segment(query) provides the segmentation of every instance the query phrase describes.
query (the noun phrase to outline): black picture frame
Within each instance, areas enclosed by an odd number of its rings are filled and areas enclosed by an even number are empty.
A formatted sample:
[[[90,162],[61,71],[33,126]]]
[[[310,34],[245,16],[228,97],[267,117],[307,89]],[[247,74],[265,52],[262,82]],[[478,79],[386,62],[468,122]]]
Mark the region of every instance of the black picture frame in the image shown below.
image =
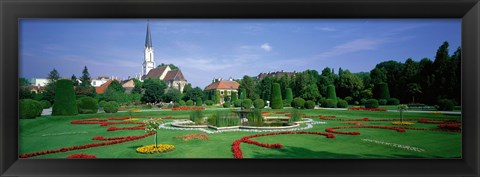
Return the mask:
[[[290,0],[286,1],[276,0],[178,0],[142,1],[128,0],[124,1],[116,0],[40,0],[36,1],[26,0],[0,0],[1,37],[0,62],[0,176],[7,176],[479,176],[479,93],[479,81],[480,5],[478,0],[318,0]],[[309,159],[172,159],[165,160],[141,159],[104,159],[86,160],[52,159],[18,159],[18,95],[18,22],[19,18],[290,18],[294,19],[299,18],[462,18],[462,122],[463,126],[462,139],[463,159],[321,159],[317,160]]]

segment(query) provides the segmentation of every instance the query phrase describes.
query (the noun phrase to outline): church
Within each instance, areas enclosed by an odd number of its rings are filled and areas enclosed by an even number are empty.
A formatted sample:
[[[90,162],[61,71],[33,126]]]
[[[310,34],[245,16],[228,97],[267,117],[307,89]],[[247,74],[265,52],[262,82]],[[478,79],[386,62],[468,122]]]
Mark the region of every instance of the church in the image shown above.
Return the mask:
[[[147,28],[145,45],[144,54],[144,60],[143,60],[141,76],[140,80],[144,80],[150,78],[157,78],[164,81],[167,85],[169,89],[174,88],[180,90],[182,93],[187,81],[179,68],[173,69],[168,65],[163,66],[155,67],[154,53],[151,36],[149,22],[147,22]]]

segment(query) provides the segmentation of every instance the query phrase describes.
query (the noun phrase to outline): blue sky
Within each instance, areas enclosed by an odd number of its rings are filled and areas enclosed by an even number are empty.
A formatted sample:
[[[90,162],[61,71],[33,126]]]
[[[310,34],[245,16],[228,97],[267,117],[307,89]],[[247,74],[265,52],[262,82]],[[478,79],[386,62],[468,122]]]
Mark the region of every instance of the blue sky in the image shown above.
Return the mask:
[[[461,43],[461,19],[320,19],[303,20],[293,19],[150,19],[152,38],[156,64],[165,63],[172,63],[180,67],[188,82],[203,88],[209,84],[214,77],[232,78],[240,78],[245,75],[256,76],[261,72],[278,71],[302,71],[308,69],[320,71],[326,67],[348,69],[353,72],[369,71],[380,62],[390,60],[404,61],[409,57],[417,61],[425,57],[433,59],[436,51],[443,41],[449,41],[451,54]],[[45,78],[52,69],[56,68],[62,77],[80,76],[84,66],[88,67],[91,76],[95,77],[103,75],[124,78],[140,73],[144,50],[147,19],[21,19],[20,24],[20,76],[27,78]]]

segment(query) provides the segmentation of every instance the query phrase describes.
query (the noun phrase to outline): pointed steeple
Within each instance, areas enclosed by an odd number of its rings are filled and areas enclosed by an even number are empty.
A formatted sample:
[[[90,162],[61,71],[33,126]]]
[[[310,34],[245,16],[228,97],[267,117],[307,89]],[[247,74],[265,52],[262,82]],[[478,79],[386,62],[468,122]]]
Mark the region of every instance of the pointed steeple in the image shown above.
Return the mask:
[[[152,48],[152,43],[150,31],[149,20],[147,20],[147,29],[146,36],[145,47],[148,48]]]

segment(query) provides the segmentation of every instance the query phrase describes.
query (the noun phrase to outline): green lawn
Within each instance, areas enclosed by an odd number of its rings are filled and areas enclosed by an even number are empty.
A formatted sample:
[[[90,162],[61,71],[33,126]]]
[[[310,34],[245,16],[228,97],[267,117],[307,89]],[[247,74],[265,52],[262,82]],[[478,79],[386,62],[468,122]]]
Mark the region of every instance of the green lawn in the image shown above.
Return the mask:
[[[406,158],[461,158],[461,133],[414,130],[408,130],[402,133],[393,130],[377,129],[358,129],[341,129],[337,131],[359,131],[361,136],[335,134],[336,138],[328,138],[316,135],[279,135],[253,138],[252,140],[265,143],[281,143],[284,147],[280,149],[270,149],[244,143],[240,145],[244,158]],[[153,143],[153,136],[118,144],[37,156],[31,158],[64,158],[70,155],[82,153],[94,155],[98,158],[233,158],[232,143],[236,140],[249,135],[260,134],[249,132],[228,132],[213,134],[209,134],[209,140],[195,140],[187,142],[173,138],[176,136],[204,132],[193,130],[173,130],[159,129],[158,134],[159,143],[172,144],[176,147],[174,151],[158,154],[140,154],[135,151],[137,147]],[[79,120],[87,118],[103,118],[127,116],[126,112],[110,114],[104,113],[64,117],[58,116],[44,116],[33,119],[20,119],[20,131],[19,148],[20,154],[61,148],[98,142],[90,139],[96,136],[112,137],[121,136],[138,136],[146,133],[142,130],[131,130],[107,131],[109,126],[101,126],[97,124],[80,125],[69,123],[73,120]],[[300,112],[310,115],[322,115],[326,116],[333,115],[338,118],[351,119],[365,118],[374,119],[397,118],[400,114],[393,112],[346,111],[332,110],[304,110]],[[172,116],[176,118],[187,118],[191,111],[160,111],[150,112],[135,113],[136,116],[152,116],[159,117]],[[422,118],[443,120],[448,119],[460,119],[460,116],[425,113],[407,113],[404,118]],[[324,121],[328,124],[319,124],[304,131],[319,132],[325,132],[325,128],[337,126],[351,126],[342,121],[322,120],[315,117],[314,121]],[[370,142],[362,141],[362,139],[367,139],[421,148],[425,152],[417,152]],[[437,124],[427,124],[417,123],[410,127],[427,128],[435,128]],[[362,122],[366,125],[385,125],[392,126],[391,122]],[[127,127],[133,125],[113,125],[117,127]],[[206,110],[207,115],[215,110]]]

